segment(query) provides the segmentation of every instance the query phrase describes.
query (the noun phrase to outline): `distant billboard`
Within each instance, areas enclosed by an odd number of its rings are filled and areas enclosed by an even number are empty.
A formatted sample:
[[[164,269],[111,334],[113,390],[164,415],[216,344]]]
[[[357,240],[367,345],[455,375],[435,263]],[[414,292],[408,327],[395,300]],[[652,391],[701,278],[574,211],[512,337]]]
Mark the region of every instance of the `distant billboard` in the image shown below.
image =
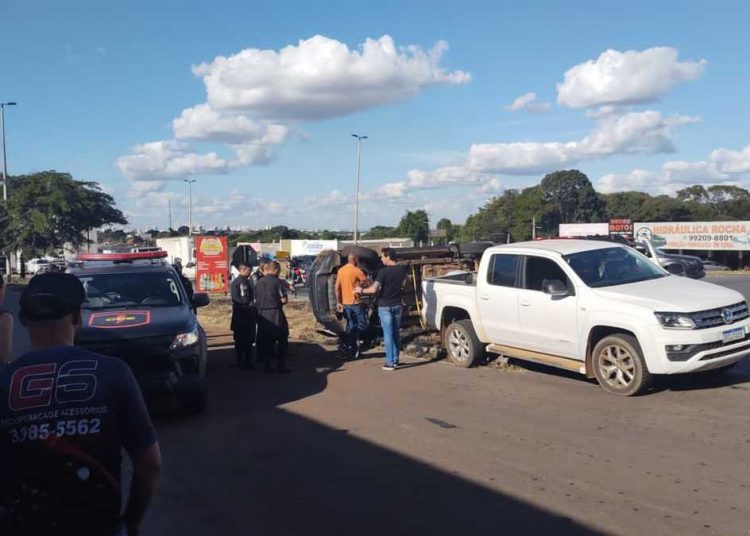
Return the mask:
[[[750,250],[750,221],[727,222],[636,222],[634,226],[635,240],[649,240],[657,247],[668,249],[699,250]]]
[[[291,246],[289,253],[293,256],[308,255],[316,255],[325,249],[331,249],[335,250],[338,249],[338,240],[290,240]]]
[[[607,236],[609,235],[609,223],[568,223],[559,225],[559,236],[562,238],[568,238],[600,235]]]

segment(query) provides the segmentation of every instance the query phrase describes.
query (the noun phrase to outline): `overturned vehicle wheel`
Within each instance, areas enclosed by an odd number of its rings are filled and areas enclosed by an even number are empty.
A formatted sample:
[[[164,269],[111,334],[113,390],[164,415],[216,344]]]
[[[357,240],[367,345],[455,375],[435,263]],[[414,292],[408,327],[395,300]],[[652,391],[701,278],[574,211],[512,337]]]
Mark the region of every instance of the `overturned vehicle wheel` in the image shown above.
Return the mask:
[[[311,266],[308,277],[310,303],[315,317],[325,331],[332,335],[340,337],[345,333],[346,325],[345,320],[336,310],[335,283],[338,270],[342,263],[342,257],[337,251],[327,250],[320,253]]]

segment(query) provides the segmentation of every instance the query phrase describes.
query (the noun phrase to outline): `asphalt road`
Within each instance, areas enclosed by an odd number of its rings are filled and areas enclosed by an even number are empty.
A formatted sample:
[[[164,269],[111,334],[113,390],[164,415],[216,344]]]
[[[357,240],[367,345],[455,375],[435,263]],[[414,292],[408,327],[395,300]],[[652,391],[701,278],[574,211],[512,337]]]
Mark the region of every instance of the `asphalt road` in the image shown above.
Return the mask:
[[[201,416],[185,417],[165,403],[154,409],[165,461],[159,490],[143,528],[143,534],[237,535],[440,534],[689,534],[750,535],[750,404],[750,361],[719,380],[676,378],[662,383],[655,393],[639,398],[615,398],[582,378],[540,367],[512,371],[488,368],[460,369],[443,362],[415,361],[397,372],[380,371],[382,353],[344,364],[331,352],[314,344],[293,344],[292,374],[283,376],[241,371],[233,366],[231,352],[218,350],[211,354],[209,410]],[[710,279],[750,294],[750,276]]]

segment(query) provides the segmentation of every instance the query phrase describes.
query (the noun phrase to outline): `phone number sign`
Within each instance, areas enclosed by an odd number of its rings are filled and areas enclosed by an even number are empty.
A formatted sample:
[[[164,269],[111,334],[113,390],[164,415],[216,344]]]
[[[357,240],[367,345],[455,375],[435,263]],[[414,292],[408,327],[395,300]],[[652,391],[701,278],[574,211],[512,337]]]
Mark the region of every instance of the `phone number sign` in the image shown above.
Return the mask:
[[[750,250],[750,221],[738,221],[736,222],[638,222],[634,226],[636,240],[650,240],[654,246],[669,249],[704,250],[724,250],[745,251]]]

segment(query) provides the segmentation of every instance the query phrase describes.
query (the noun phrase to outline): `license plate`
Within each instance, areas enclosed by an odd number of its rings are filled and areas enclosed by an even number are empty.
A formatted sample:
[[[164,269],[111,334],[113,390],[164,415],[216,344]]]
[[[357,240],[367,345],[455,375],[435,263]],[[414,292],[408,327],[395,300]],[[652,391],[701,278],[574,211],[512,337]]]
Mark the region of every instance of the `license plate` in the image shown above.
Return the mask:
[[[741,328],[737,328],[729,330],[722,332],[722,342],[725,343],[743,339],[746,335],[745,328],[743,327]]]

